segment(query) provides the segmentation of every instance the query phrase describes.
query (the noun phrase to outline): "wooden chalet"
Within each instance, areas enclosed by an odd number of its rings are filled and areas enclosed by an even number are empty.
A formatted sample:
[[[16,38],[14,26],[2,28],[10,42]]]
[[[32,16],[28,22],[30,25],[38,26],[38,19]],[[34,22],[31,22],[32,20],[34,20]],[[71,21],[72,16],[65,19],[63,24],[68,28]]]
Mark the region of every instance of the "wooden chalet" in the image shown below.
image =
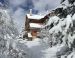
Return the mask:
[[[40,29],[41,29],[45,27],[46,20],[47,22],[48,20],[50,15],[54,14],[52,13],[53,14],[49,13],[45,15],[38,15],[32,14],[32,10],[30,10],[30,14],[28,14],[26,15],[25,28],[25,35],[23,37],[27,36],[29,38],[33,38],[37,37],[38,33],[39,35]]]
[[[59,16],[60,13],[60,16],[63,9],[61,8],[57,8],[57,9],[50,11],[52,12],[48,12],[44,15],[38,15],[32,14],[32,10],[30,8],[30,13],[26,15],[25,26],[25,35],[24,33],[23,38],[28,37],[29,38],[33,38],[37,37],[38,33],[39,35],[40,29],[45,28],[45,24],[47,20],[48,22],[49,17],[56,16],[54,15]]]

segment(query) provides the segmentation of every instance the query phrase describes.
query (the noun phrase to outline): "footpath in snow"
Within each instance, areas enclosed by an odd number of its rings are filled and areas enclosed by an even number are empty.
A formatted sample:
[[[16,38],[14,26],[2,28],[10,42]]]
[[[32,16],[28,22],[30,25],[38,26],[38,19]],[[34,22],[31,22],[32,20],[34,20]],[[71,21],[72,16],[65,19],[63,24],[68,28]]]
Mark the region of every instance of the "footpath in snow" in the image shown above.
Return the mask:
[[[36,38],[38,39],[36,39],[32,41],[25,41],[25,45],[26,45],[28,49],[28,53],[30,58],[57,58],[56,55],[57,51],[61,50],[59,49],[64,45],[58,46],[60,45],[56,46],[55,46],[51,48],[47,45],[40,39]],[[21,41],[21,43],[24,43],[24,41]]]

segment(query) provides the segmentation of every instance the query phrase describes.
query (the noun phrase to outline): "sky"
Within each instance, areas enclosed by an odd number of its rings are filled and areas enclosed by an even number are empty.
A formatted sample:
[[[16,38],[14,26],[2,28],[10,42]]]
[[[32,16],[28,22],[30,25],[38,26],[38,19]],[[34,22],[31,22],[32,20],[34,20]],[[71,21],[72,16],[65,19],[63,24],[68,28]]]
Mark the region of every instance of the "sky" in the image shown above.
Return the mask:
[[[4,4],[3,5],[7,4],[12,16],[14,19],[13,19],[17,25],[19,30],[22,31],[23,26],[24,27],[25,20],[25,16],[28,12],[29,14],[29,9],[32,9],[34,14],[46,12],[48,10],[54,9],[55,8],[60,5],[60,0],[0,0],[0,4]]]

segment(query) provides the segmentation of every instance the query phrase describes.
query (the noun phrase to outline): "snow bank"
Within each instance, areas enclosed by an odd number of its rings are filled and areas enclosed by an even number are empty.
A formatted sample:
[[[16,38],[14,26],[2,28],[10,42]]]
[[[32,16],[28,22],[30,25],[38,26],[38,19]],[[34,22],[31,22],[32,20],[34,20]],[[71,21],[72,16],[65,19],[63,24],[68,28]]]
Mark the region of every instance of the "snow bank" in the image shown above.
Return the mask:
[[[58,45],[51,48],[41,39],[37,38],[32,41],[26,41],[26,43],[25,43],[29,50],[29,53],[31,53],[31,57],[29,58],[57,58],[57,52],[59,52],[62,48],[63,47],[64,49],[64,44]],[[63,53],[63,52],[62,51],[62,53]]]

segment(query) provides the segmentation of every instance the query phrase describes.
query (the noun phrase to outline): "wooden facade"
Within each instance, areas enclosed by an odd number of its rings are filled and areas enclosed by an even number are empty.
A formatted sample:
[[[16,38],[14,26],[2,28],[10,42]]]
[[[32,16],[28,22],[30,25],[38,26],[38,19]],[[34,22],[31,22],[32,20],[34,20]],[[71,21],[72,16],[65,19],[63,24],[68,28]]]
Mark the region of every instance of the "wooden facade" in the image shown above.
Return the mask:
[[[26,31],[30,29],[29,24],[30,23],[34,23],[43,24],[46,20],[47,18],[48,20],[48,17],[44,17],[44,18],[38,20],[36,19],[28,19],[27,15],[26,18],[25,26],[26,28],[25,29]]]
[[[30,23],[35,23],[43,25],[46,20],[49,19],[48,16],[46,16],[38,20],[36,19],[28,18],[27,14],[26,16],[25,27],[25,31],[27,31],[27,33],[30,32],[32,36],[32,37],[37,36],[37,32],[40,32],[40,28],[31,28],[29,24]]]
[[[40,28],[31,28],[29,24],[30,23],[34,23],[41,24],[42,25],[46,23],[46,20],[47,22],[50,16],[54,16],[55,15],[54,12],[53,12],[46,14],[44,17],[37,20],[37,18],[33,19],[34,18],[30,18],[26,15],[25,28],[26,33],[29,33],[30,32],[33,38],[34,36],[37,37],[37,33],[41,32],[40,31]],[[31,15],[29,16],[34,16],[32,15]]]

